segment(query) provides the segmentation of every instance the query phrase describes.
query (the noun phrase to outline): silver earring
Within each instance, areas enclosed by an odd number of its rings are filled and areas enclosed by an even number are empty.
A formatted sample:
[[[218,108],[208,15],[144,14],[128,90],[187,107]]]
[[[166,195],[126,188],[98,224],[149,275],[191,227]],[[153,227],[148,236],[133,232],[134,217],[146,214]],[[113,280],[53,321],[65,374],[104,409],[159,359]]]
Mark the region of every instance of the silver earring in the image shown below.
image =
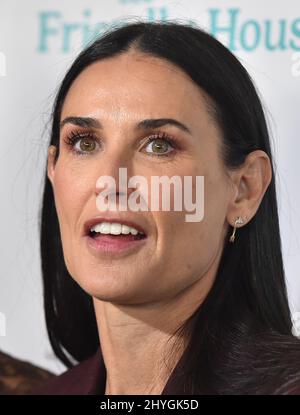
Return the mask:
[[[235,219],[234,228],[232,234],[230,237],[229,241],[233,243],[235,239],[235,234],[237,226],[237,225],[241,225],[245,223],[244,222],[242,218],[243,217],[237,217],[236,221]]]

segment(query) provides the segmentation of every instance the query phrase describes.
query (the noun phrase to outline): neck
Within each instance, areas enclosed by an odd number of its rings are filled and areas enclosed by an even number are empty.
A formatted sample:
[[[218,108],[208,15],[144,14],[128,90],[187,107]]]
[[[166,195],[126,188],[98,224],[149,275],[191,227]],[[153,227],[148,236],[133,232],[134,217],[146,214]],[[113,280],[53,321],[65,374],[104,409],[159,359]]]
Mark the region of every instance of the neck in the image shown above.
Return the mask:
[[[161,394],[172,371],[178,362],[187,344],[187,335],[182,336],[180,332],[174,335],[175,331],[192,315],[203,299],[203,280],[199,280],[176,297],[160,303],[134,304],[118,304],[93,298],[101,347],[106,369],[106,387],[105,394]],[[209,287],[205,287],[207,292]]]

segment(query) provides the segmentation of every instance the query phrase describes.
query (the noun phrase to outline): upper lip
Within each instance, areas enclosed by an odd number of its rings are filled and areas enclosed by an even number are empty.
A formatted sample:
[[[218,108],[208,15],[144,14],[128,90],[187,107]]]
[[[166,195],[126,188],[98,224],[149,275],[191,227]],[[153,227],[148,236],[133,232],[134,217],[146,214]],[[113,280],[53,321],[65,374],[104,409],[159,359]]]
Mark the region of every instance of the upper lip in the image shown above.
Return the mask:
[[[146,228],[145,230],[145,225],[143,225],[135,220],[131,220],[110,214],[111,215],[103,216],[96,216],[88,220],[84,223],[84,235],[88,235],[89,234],[92,227],[97,224],[101,222],[116,223],[120,223],[134,228],[138,231],[146,235],[147,235]]]

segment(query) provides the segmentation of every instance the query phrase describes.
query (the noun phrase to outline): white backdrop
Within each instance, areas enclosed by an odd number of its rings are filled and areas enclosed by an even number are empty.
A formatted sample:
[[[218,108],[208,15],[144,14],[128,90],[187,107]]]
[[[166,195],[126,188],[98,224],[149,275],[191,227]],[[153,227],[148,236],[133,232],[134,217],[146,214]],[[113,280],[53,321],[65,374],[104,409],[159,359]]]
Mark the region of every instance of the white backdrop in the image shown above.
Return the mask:
[[[199,25],[212,33],[236,54],[253,77],[262,97],[271,131],[276,162],[280,220],[285,265],[291,306],[294,311],[300,311],[300,244],[299,240],[300,228],[299,156],[300,152],[299,130],[300,104],[300,0],[289,0],[282,2],[253,0],[247,3],[242,0],[183,0],[179,1],[161,0],[110,0],[109,5],[103,0],[0,0],[0,166],[1,234],[0,249],[1,267],[0,290],[0,349],[58,373],[66,369],[53,356],[47,339],[43,313],[38,237],[38,213],[42,192],[42,182],[48,138],[46,128],[56,89],[66,70],[78,52],[91,37],[118,21],[149,20],[178,20]]]

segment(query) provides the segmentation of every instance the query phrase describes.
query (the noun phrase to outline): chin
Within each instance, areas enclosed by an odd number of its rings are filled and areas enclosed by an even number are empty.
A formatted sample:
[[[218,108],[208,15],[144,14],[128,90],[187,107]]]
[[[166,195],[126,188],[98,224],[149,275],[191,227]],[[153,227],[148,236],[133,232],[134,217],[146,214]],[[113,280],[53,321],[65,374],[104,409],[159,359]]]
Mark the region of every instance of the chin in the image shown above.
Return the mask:
[[[87,279],[87,273],[85,273],[84,278],[74,278],[75,280],[86,293],[95,298],[104,301],[116,302],[121,301],[133,303],[141,299],[141,291],[145,291],[140,286],[140,290],[135,284],[131,284],[128,280],[124,278],[124,273],[119,271],[114,273],[110,271],[102,272],[92,276],[90,275]],[[135,280],[133,276],[131,280]]]

